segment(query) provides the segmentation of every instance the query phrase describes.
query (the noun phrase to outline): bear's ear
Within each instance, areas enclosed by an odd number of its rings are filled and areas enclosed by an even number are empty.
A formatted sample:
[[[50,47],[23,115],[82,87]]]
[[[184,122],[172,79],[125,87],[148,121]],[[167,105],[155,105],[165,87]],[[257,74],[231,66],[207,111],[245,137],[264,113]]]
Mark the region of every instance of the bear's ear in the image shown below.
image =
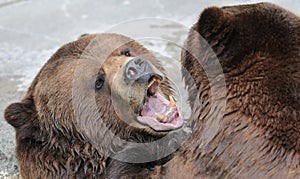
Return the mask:
[[[198,22],[194,25],[197,25],[195,30],[197,31],[204,37],[212,33],[216,33],[229,19],[229,18],[228,14],[224,13],[224,12],[221,8],[215,7],[210,7],[206,9],[200,14],[200,16]]]
[[[11,104],[6,108],[4,112],[4,116],[7,122],[14,127],[17,128],[21,127],[23,125],[28,122],[29,118],[32,116],[33,110],[33,102],[30,100],[26,100],[24,101],[19,103],[15,103]]]
[[[77,38],[79,39],[87,36],[91,34],[86,33],[81,35]]]

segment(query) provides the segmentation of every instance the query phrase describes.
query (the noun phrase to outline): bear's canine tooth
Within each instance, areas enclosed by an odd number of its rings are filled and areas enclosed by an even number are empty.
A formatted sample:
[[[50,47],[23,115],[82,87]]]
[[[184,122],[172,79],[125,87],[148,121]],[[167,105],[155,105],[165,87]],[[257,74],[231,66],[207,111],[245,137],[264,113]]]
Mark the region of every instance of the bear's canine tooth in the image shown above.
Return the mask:
[[[173,108],[171,107],[175,107],[176,104],[174,98],[171,96],[169,96],[169,102],[170,100],[169,107]]]
[[[154,85],[152,84],[156,81],[154,80],[153,80],[148,84],[147,88],[148,88],[152,85]]]
[[[162,121],[164,121],[165,117],[166,116],[163,116],[157,113],[155,113],[155,116],[161,120]]]
[[[160,79],[154,77],[148,85],[148,89],[152,84],[153,86],[154,82],[156,82],[160,83]]]

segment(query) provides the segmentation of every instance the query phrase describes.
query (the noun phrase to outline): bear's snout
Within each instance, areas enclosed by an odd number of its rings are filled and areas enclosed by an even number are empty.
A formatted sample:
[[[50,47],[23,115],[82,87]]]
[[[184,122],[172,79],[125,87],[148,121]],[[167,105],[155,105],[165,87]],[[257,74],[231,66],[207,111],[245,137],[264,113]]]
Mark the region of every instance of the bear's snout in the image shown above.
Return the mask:
[[[126,64],[125,69],[124,78],[126,82],[134,80],[135,81],[137,80],[141,82],[148,82],[148,81],[153,74],[154,74],[160,78],[162,78],[152,67],[152,66],[149,61],[139,57],[135,57]]]

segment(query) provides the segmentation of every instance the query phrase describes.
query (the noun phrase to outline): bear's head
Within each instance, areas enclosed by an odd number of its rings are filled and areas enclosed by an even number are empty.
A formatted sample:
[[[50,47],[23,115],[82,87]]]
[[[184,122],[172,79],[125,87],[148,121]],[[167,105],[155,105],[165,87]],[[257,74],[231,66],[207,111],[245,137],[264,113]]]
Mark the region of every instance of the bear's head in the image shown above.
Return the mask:
[[[183,122],[180,112],[172,96],[173,92],[164,69],[156,58],[150,52],[137,42],[124,36],[115,34],[97,34],[81,36],[77,41],[66,44],[57,51],[44,66],[34,80],[24,98],[21,102],[11,104],[5,111],[5,118],[16,129],[18,147],[23,140],[24,145],[32,146],[32,142],[51,143],[50,139],[54,136],[58,138],[65,138],[69,140],[78,139],[91,142],[101,149],[110,143],[110,139],[115,136],[121,139],[130,139],[135,137],[158,138],[163,136],[168,131],[180,128]]]

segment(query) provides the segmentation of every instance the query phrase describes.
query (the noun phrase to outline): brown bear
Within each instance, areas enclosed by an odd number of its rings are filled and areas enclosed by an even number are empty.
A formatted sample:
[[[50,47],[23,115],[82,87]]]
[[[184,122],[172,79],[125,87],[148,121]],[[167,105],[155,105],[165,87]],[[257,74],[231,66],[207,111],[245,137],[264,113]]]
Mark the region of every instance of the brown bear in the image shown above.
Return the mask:
[[[219,7],[211,7],[204,10],[190,31],[187,39],[185,48],[182,52],[182,63],[185,81],[188,88],[192,114],[188,124],[192,128],[192,133],[172,159],[161,167],[157,167],[151,172],[146,173],[152,178],[300,178],[300,17],[278,6],[268,3],[253,4],[218,8]],[[121,171],[125,177],[130,174],[130,169],[128,173]],[[118,168],[109,169],[117,172]]]
[[[16,129],[16,152],[22,178],[97,178],[101,177],[110,160],[111,154],[121,149],[123,144],[128,141],[141,142],[147,142],[159,140],[170,131],[180,128],[183,123],[181,113],[172,96],[173,92],[164,69],[156,58],[145,48],[137,42],[127,37],[115,34],[105,33],[101,34],[85,35],[76,40],[61,47],[47,62],[35,78],[21,102],[9,105],[5,111],[5,119]]]

